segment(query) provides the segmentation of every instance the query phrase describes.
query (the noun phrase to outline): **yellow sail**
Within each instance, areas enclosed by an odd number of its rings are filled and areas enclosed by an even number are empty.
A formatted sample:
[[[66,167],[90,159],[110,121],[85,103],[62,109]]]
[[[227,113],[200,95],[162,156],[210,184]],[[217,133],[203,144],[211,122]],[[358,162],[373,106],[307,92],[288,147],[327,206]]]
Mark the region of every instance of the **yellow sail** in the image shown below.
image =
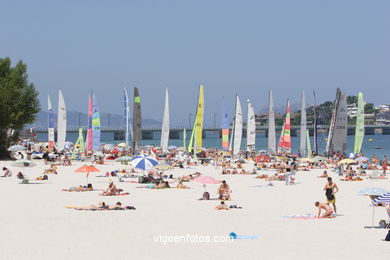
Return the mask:
[[[198,102],[196,115],[193,128],[189,145],[188,149],[190,153],[192,150],[192,145],[194,141],[194,148],[195,152],[200,152],[202,149],[202,140],[203,124],[204,104],[204,86],[200,84]]]

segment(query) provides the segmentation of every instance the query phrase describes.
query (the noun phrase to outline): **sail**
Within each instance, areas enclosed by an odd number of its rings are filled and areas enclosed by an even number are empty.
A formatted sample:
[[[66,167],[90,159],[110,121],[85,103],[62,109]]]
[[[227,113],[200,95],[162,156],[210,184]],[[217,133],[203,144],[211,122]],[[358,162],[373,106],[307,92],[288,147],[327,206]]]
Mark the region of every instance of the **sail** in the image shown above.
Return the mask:
[[[192,146],[194,143],[195,151],[196,152],[200,152],[202,148],[202,140],[203,124],[204,104],[204,86],[200,84],[199,91],[199,95],[198,99],[197,110],[193,128],[191,135],[190,142],[188,149],[189,152],[191,152],[193,147]]]
[[[100,149],[101,133],[101,131],[100,114],[98,109],[97,100],[94,92],[92,95],[92,149],[96,151]]]
[[[335,120],[333,129],[333,133],[331,134],[329,150],[330,153],[337,152],[346,152],[347,140],[347,103],[346,94],[337,89],[337,96],[335,109],[336,113],[335,116]]]
[[[253,106],[248,99],[248,105],[247,132],[247,151],[253,151],[255,148],[256,130],[255,115]]]
[[[54,116],[51,102],[50,95],[48,95],[48,135],[49,149],[52,150],[54,146]]]
[[[67,121],[67,113],[64,98],[62,93],[60,89],[59,91],[58,106],[58,110],[57,129],[57,145],[58,151],[60,151],[64,149],[66,139]]]
[[[133,114],[133,149],[134,151],[138,150],[142,136],[141,123],[141,105],[139,91],[135,86],[134,91],[134,95]]]
[[[285,122],[283,122],[281,133],[279,139],[278,148],[278,152],[282,152],[283,150],[282,148],[284,135],[285,129]]]
[[[130,127],[129,123],[130,119],[129,116],[130,112],[130,108],[129,103],[128,96],[126,88],[124,88],[124,114],[125,132],[125,141],[127,149],[129,147],[130,133]]]
[[[312,157],[311,145],[310,140],[309,130],[307,128],[306,132],[307,144],[307,157],[310,158]]]
[[[276,152],[276,141],[275,122],[275,118],[273,102],[272,91],[269,91],[269,102],[268,121],[268,151],[271,155],[272,154]]]
[[[314,152],[316,154],[318,154],[318,150],[317,133],[317,115],[316,98],[315,91],[313,91],[313,102],[314,100],[313,109],[313,115],[314,113],[313,122],[313,134]]]
[[[238,96],[236,96],[236,109],[235,113],[234,130],[233,150],[233,155],[237,155],[240,151],[242,138],[242,110],[240,101]]]
[[[306,116],[306,106],[305,95],[303,91],[302,90],[301,97],[301,112],[300,131],[300,145],[299,152],[301,156],[304,156],[306,153],[306,131],[307,127]]]
[[[331,120],[328,133],[327,141],[326,145],[326,149],[325,150],[328,155],[330,154],[330,149],[333,135],[334,131],[334,129],[336,118],[337,109],[336,108],[338,104],[339,96],[339,89],[337,89],[336,96],[336,98],[334,102],[334,106],[333,108]]]
[[[354,148],[354,153],[358,155],[361,151],[363,143],[365,133],[364,120],[364,106],[363,95],[360,91],[358,94],[357,112],[356,123],[355,135]]]
[[[169,123],[170,125],[169,118],[169,102],[168,89],[166,89],[165,98],[165,102],[163,116],[162,128],[161,132],[160,145],[163,153],[164,153],[168,152],[168,148],[169,134],[170,128]]]
[[[222,121],[222,149],[223,151],[227,151],[229,148],[229,116],[227,111],[227,107],[225,103],[226,102],[223,102],[223,106]]]
[[[185,151],[186,149],[186,128],[184,128],[183,131],[183,147]]]
[[[84,147],[85,147],[83,135],[83,129],[81,128],[79,128],[79,135],[77,140],[74,146],[74,148],[72,154],[71,159],[76,159],[76,153],[83,153],[85,152]]]
[[[88,151],[92,151],[92,95],[89,95],[88,98],[88,125],[86,141],[86,150]]]
[[[290,123],[290,103],[288,100],[287,104],[286,111],[286,116],[284,124],[284,127],[281,136],[279,144],[279,149],[283,152],[291,153],[291,141],[290,132],[291,128]]]

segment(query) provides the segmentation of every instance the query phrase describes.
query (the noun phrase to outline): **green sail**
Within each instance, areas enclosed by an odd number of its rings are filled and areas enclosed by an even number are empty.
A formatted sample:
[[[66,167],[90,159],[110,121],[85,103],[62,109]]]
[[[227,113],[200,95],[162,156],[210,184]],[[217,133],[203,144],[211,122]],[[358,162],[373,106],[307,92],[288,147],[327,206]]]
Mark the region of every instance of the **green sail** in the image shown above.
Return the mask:
[[[76,148],[78,146],[80,147],[78,151],[80,155],[81,154],[85,152],[84,146],[85,147],[83,135],[83,129],[81,128],[79,128],[79,136],[74,146]],[[76,149],[73,149],[73,153],[72,154],[71,159],[75,159],[77,158],[76,153]]]
[[[356,123],[355,136],[354,149],[354,153],[356,154],[360,154],[363,143],[365,133],[364,120],[364,107],[363,94],[359,91],[358,98],[357,110]]]

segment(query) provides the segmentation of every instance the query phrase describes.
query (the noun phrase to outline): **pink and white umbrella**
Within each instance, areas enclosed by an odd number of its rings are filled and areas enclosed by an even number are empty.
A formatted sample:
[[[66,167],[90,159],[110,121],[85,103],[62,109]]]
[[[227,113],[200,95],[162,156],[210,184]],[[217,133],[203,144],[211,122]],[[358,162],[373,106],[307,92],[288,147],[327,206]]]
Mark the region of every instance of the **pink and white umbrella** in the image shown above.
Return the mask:
[[[203,184],[206,190],[206,184],[219,184],[223,182],[212,177],[206,176],[201,175],[201,176],[198,177],[193,179],[193,181]]]

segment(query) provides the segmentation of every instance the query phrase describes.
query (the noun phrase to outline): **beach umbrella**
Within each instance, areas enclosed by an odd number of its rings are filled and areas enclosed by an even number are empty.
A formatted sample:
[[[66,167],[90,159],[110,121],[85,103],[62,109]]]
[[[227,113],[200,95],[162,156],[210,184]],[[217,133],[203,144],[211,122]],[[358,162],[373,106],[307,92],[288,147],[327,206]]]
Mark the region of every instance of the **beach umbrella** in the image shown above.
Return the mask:
[[[344,159],[338,162],[338,164],[352,164],[356,163],[356,161],[352,159],[346,158],[348,159]]]
[[[354,153],[350,153],[348,157],[348,158],[352,159],[355,158],[355,154]]]
[[[383,194],[378,197],[374,200],[373,201],[374,204],[390,204],[390,193],[387,193]]]
[[[18,160],[11,164],[14,166],[19,167],[32,167],[36,165],[35,163],[29,160],[23,159],[22,160]]]
[[[200,175],[200,176],[193,179],[194,182],[197,182],[203,184],[203,185],[206,191],[206,185],[209,184],[219,184],[223,182],[221,181],[209,176]]]
[[[123,147],[121,148],[126,147],[126,143],[120,143],[116,146],[121,147]]]
[[[101,147],[106,150],[110,150],[114,148],[113,144],[105,144]]]
[[[363,156],[356,159],[357,162],[362,162],[370,160],[366,157]]]
[[[86,178],[87,176],[87,181],[88,183],[88,178],[90,173],[93,172],[100,172],[99,169],[98,169],[92,165],[85,165],[75,170],[75,172],[80,173],[87,173]]]
[[[172,145],[168,147],[168,150],[175,150],[178,148],[176,146]]]
[[[132,157],[130,156],[121,156],[123,157],[119,157],[119,158],[115,160],[118,162],[127,162],[132,160]]]
[[[14,145],[10,147],[7,149],[7,150],[11,152],[14,152],[23,150],[27,149],[23,146],[21,145]]]
[[[146,155],[138,155],[132,159],[131,163],[134,168],[140,169],[145,171],[150,169],[157,165],[158,165],[158,161],[154,158]]]
[[[358,194],[358,195],[369,196],[379,196],[390,192],[384,189],[372,187],[371,188],[367,188],[359,191]]]

